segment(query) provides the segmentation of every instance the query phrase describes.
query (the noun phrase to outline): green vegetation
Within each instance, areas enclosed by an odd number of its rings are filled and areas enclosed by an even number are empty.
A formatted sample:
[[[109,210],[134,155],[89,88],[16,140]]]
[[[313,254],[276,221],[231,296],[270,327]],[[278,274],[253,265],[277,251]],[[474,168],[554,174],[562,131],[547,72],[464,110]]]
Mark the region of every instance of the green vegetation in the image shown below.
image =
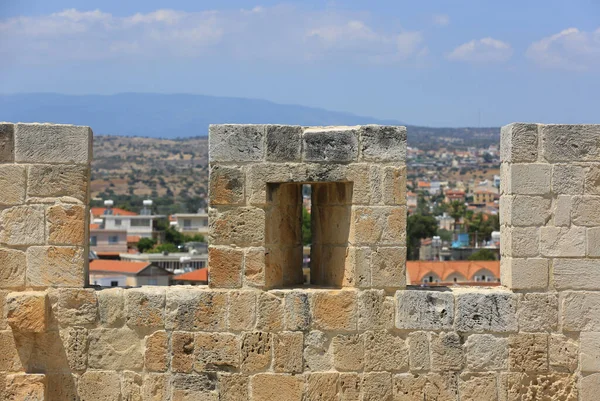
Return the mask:
[[[137,242],[137,247],[139,252],[144,253],[150,250],[155,246],[156,242],[154,239],[148,238],[142,238]]]
[[[473,261],[483,260],[490,261],[496,260],[496,256],[495,252],[489,249],[483,248],[471,254],[468,258],[468,260]]]
[[[420,240],[424,238],[429,238],[437,234],[437,228],[438,226],[437,221],[434,216],[428,215],[414,214],[407,217],[407,258],[410,260],[418,260],[419,256],[419,250]]]
[[[302,209],[302,240],[304,245],[310,245],[312,242],[311,219],[311,215],[310,214],[304,206]]]

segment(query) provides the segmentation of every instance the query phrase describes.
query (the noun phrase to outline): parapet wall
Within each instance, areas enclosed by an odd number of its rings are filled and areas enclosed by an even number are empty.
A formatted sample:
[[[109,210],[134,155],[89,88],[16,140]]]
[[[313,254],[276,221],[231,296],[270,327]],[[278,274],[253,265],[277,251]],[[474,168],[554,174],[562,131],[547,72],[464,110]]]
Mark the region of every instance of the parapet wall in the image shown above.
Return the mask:
[[[600,127],[514,124],[502,129],[502,288],[427,290],[405,288],[405,129],[401,127],[357,127],[309,128],[267,125],[210,127],[211,206],[210,287],[152,287],[100,290],[85,288],[88,200],[91,129],[84,127],[21,124],[0,125],[0,311],[0,400],[142,400],[165,401],[361,400],[386,401],[415,400],[597,400],[600,387],[600,271],[596,265],[600,208]],[[308,287],[299,276],[299,193],[303,184],[311,184],[316,270]]]

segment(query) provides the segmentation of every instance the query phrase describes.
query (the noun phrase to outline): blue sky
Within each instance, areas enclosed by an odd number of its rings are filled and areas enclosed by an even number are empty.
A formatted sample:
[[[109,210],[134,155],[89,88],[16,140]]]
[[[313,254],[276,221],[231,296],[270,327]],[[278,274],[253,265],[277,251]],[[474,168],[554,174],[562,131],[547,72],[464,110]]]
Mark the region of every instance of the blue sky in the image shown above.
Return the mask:
[[[515,121],[554,123],[600,123],[600,1],[590,0],[481,1],[472,0],[287,2],[273,1],[105,0],[100,2],[76,0],[21,0],[17,2],[0,1],[0,93],[53,92],[72,94],[105,94],[125,92],[191,93],[268,99],[280,103],[292,103],[403,121],[409,124],[440,126],[496,126]]]

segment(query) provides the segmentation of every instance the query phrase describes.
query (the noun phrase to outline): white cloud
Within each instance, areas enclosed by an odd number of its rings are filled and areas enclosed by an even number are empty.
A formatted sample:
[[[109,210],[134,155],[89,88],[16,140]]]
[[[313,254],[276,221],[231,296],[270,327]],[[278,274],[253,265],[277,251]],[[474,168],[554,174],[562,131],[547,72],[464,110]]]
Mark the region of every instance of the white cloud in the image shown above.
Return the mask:
[[[440,26],[445,26],[449,25],[450,21],[450,17],[448,15],[442,14],[435,14],[437,15],[433,15],[432,18],[434,24]]]
[[[587,32],[581,31],[576,28],[568,28],[558,33],[540,40],[531,44],[527,51],[527,56],[543,67],[576,70],[585,70],[600,65],[600,28],[592,32]]]
[[[457,47],[446,57],[450,60],[457,61],[462,61],[478,63],[482,63],[503,62],[508,60],[512,55],[513,51],[511,46],[508,43],[488,37],[477,40],[472,40]]]

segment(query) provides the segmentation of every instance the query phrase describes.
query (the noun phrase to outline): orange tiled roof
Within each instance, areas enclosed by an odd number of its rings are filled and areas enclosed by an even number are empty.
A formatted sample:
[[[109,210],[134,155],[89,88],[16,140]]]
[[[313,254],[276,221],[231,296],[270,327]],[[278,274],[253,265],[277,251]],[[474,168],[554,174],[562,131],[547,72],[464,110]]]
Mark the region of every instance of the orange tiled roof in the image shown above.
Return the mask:
[[[208,280],[208,268],[202,268],[193,271],[174,276],[172,280],[181,281],[186,281],[207,282]]]
[[[113,212],[113,215],[120,216],[134,216],[138,215],[137,213],[124,210],[125,209],[116,208],[112,208]],[[103,207],[92,207],[91,210],[92,215],[96,217],[100,217],[103,216],[107,208]]]
[[[141,237],[139,236],[127,236],[127,242],[130,243],[136,243],[140,241]]]
[[[420,284],[423,278],[432,272],[444,282],[452,273],[457,273],[463,276],[465,280],[472,281],[475,274],[482,269],[488,269],[496,278],[500,277],[500,261],[407,261],[407,268],[409,280],[413,284]]]
[[[92,223],[91,225],[90,223],[90,230],[96,230],[100,228],[100,224],[96,224]]]
[[[419,188],[424,187],[422,188],[427,188],[431,186],[431,183],[427,182],[419,181],[417,184]]]
[[[90,272],[113,272],[122,273],[135,274],[139,273],[149,266],[150,266],[150,263],[144,262],[128,262],[124,261],[108,260],[97,259],[91,261],[89,268]]]

